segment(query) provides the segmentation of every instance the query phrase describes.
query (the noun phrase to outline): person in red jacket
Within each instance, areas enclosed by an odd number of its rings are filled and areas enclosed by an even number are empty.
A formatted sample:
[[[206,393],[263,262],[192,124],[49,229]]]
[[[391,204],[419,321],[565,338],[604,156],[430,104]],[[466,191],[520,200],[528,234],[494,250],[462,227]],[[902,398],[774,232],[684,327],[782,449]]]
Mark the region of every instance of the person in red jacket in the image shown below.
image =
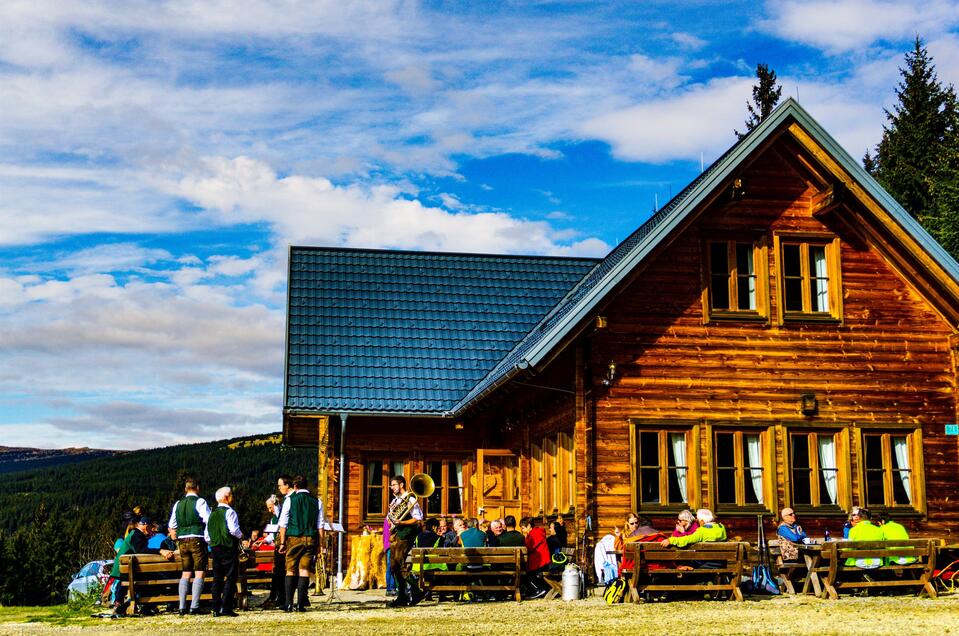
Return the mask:
[[[525,536],[525,541],[527,552],[527,567],[526,584],[529,589],[527,597],[532,599],[541,598],[549,592],[541,577],[542,572],[546,570],[550,563],[550,556],[545,529],[536,526],[536,522],[530,517],[523,517],[520,522],[520,530]]]

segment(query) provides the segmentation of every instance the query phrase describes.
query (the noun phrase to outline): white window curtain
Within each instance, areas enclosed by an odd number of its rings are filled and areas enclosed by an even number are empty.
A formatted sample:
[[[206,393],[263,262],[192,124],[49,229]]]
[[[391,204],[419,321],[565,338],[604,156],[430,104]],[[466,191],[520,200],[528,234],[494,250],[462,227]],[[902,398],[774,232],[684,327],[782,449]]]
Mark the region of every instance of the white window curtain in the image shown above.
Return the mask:
[[[829,312],[828,283],[828,277],[825,248],[821,246],[810,247],[815,267],[816,287],[816,311],[825,312]]]
[[[670,438],[673,462],[676,467],[676,475],[678,483],[680,495],[683,503],[687,503],[687,472],[686,437],[685,433],[670,433]]]
[[[462,511],[463,507],[462,494],[463,496],[463,473],[462,475],[463,467],[462,462],[453,462],[453,466],[456,477],[456,481],[455,488],[450,488],[450,496],[452,500],[450,503],[450,508],[454,508],[453,502],[456,501],[455,509]]]
[[[833,436],[829,435],[819,435],[818,440],[818,446],[820,467],[826,488],[826,493],[829,499],[829,503],[833,504],[837,504],[837,479],[836,462],[835,441]]]
[[[898,474],[910,505],[912,502],[912,494],[910,486],[910,469],[907,438],[903,437],[893,437],[892,440],[896,461],[899,469]]]
[[[756,280],[754,264],[754,253],[752,249],[749,249],[746,253],[747,257],[749,278],[748,276],[749,304],[749,310],[756,310]]]
[[[749,465],[748,470],[752,488],[757,502],[760,504],[764,504],[763,489],[760,435],[745,435],[747,455]]]
[[[393,462],[391,468],[391,473],[389,476],[390,479],[395,476],[404,476],[404,466],[403,462]]]

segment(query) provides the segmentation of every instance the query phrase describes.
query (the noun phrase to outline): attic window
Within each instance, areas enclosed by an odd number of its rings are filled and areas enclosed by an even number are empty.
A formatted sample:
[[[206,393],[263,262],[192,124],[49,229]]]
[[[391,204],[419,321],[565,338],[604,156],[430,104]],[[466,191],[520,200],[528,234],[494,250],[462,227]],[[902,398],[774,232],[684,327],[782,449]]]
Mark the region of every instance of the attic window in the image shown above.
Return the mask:
[[[710,319],[730,318],[735,319],[762,319],[767,316],[766,293],[767,280],[766,269],[766,251],[761,241],[745,241],[732,239],[719,241],[707,241],[705,259],[706,268],[705,303],[706,313]]]
[[[776,236],[779,261],[780,297],[783,320],[810,320],[820,319],[835,320],[841,317],[839,273],[840,269],[838,238],[796,238],[785,236]]]

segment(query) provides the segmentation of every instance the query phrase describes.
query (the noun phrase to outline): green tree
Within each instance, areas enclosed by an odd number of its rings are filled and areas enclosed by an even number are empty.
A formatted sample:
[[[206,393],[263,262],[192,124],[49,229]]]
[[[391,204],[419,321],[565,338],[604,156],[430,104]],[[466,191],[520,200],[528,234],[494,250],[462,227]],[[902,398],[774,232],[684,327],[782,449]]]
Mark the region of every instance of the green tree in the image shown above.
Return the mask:
[[[752,103],[747,102],[747,111],[748,115],[745,121],[746,129],[744,133],[734,130],[738,138],[742,139],[771,113],[780,100],[782,92],[782,86],[777,83],[777,74],[766,64],[758,64],[756,70],[757,83],[752,87]]]
[[[900,68],[901,79],[896,90],[898,101],[891,112],[885,109],[887,124],[873,157],[867,151],[863,165],[891,195],[895,198],[954,256],[959,255],[959,225],[957,205],[959,201],[959,105],[952,85],[944,86],[938,79],[934,64],[921,39],[916,37],[913,50],[905,54],[905,66]]]

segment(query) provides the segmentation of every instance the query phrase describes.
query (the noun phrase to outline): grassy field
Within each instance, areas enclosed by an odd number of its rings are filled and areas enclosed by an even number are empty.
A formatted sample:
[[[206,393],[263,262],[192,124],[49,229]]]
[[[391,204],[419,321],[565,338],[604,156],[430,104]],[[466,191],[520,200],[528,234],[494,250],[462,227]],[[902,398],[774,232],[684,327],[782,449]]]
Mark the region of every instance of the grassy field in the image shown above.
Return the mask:
[[[304,615],[252,610],[235,619],[165,616],[116,620],[91,618],[89,612],[72,611],[64,607],[0,608],[0,634],[25,634],[63,632],[145,632],[151,634],[181,634],[195,632],[296,634],[301,633],[376,634],[494,634],[501,636],[529,633],[592,635],[649,634],[797,634],[924,634],[959,634],[959,593],[934,600],[902,596],[894,597],[845,598],[832,602],[811,598],[785,597],[741,603],[698,601],[606,606],[598,596],[582,602],[538,601],[519,603],[425,603],[418,607],[392,610],[385,607],[382,592],[346,593],[345,598],[330,605],[314,598],[314,608]]]

